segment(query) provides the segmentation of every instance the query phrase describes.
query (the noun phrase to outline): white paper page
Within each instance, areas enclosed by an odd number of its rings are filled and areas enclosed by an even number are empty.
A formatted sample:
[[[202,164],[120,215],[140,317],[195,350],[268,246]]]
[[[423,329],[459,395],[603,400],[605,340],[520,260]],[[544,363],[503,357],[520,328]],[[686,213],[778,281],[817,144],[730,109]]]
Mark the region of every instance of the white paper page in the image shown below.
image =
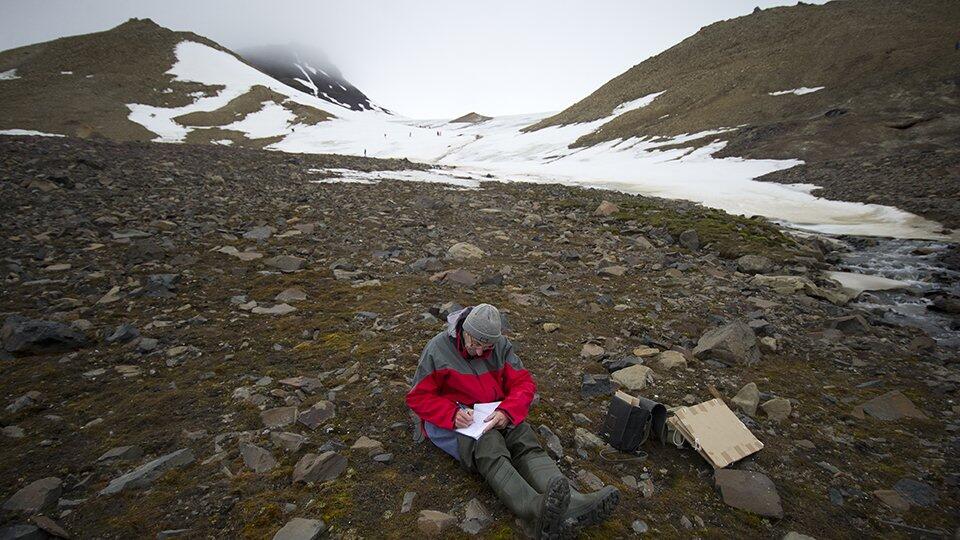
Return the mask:
[[[484,428],[487,424],[483,420],[492,414],[500,404],[501,401],[486,403],[478,403],[473,405],[473,423],[465,428],[456,429],[457,432],[475,439],[479,439],[483,433]]]

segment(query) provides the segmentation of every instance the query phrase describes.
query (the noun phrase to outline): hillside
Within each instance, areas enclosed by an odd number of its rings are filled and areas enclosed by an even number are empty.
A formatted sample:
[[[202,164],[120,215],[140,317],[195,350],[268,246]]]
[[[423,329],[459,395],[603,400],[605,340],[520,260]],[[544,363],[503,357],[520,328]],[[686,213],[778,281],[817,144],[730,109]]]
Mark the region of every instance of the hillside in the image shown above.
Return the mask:
[[[826,188],[813,194],[837,199],[895,206],[943,223],[948,227],[960,227],[960,154],[956,150],[960,121],[960,95],[956,28],[960,27],[960,3],[950,0],[841,0],[818,6],[804,4],[756,11],[751,15],[711,24],[675,46],[629,69],[568,109],[524,129],[528,131],[597,120],[601,124],[575,141],[571,147],[585,147],[620,139],[669,137],[688,133],[688,144],[706,145],[718,139],[726,142],[716,157],[802,159],[808,164],[760,179],[785,183],[814,183]],[[603,122],[620,104],[663,91],[651,104]]]
[[[282,110],[295,122],[311,125],[333,116],[319,107],[322,102],[299,92],[247,66],[231,52],[208,39],[189,32],[175,32],[159,26],[149,19],[133,19],[105,32],[67,37],[0,53],[0,72],[5,75],[0,82],[0,128],[24,128],[67,135],[143,141],[167,138],[167,133],[156,127],[157,108],[178,111],[165,128],[177,132],[176,138],[186,142],[227,141],[261,147],[277,139],[259,138],[249,130],[227,128],[273,105]],[[219,71],[220,76],[244,80],[246,87],[228,88],[226,84],[206,84],[175,72],[175,66],[180,66],[180,71]],[[181,67],[184,59],[193,64]],[[190,112],[214,113],[199,116]],[[186,50],[186,59],[178,56]]]
[[[299,45],[286,46],[274,45],[242,49],[236,51],[247,63],[291,87],[329,102],[355,111],[376,110],[387,111],[371,102],[365,94],[346,79],[335,65],[321,52]]]
[[[656,92],[665,92],[646,107],[619,116],[576,141],[575,146],[586,146],[620,138],[666,136],[740,126],[744,127],[726,135],[731,153],[754,157],[822,159],[925,142],[932,145],[954,139],[960,125],[960,96],[957,91],[957,64],[960,53],[954,49],[960,17],[960,3],[950,0],[841,0],[819,6],[803,5],[756,11],[750,15],[709,25],[675,46],[631,68],[573,106],[528,128],[534,130],[549,126],[593,121],[610,115],[617,105]]]

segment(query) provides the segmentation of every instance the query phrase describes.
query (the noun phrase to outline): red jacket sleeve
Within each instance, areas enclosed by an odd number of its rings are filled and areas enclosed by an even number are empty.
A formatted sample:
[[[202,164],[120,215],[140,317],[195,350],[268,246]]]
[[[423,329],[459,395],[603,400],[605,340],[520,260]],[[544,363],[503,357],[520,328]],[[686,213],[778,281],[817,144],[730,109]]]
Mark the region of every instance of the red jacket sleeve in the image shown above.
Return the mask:
[[[508,346],[505,352],[506,356],[502,377],[502,383],[506,396],[502,401],[498,409],[502,410],[508,414],[513,425],[519,425],[527,416],[536,391],[536,384],[532,376],[523,366],[520,360],[513,351],[512,346]]]
[[[413,386],[406,396],[406,403],[420,418],[444,429],[454,429],[454,418],[457,408],[456,402],[438,395],[443,383],[443,373],[437,371],[432,356],[427,353],[425,349],[421,356],[414,378]]]

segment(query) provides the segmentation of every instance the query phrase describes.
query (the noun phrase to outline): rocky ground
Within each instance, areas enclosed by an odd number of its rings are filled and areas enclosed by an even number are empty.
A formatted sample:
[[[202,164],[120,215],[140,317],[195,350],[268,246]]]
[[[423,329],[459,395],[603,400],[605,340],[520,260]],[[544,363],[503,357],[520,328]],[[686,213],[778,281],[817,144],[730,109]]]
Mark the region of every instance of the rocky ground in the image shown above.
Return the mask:
[[[763,220],[738,218],[691,204],[559,186],[489,182],[476,189],[385,180],[375,184],[309,183],[334,167],[372,170],[416,167],[408,162],[293,155],[220,147],[9,137],[0,139],[3,285],[0,300],[3,327],[0,480],[4,534],[68,534],[80,538],[263,537],[315,538],[406,538],[427,531],[445,537],[519,538],[520,528],[479,479],[465,474],[436,447],[413,443],[404,398],[421,349],[454,304],[494,303],[506,313],[510,337],[539,383],[539,400],[529,416],[563,466],[580,484],[613,483],[624,493],[612,520],[582,536],[609,539],[644,534],[666,537],[874,537],[955,536],[958,523],[958,358],[916,330],[894,327],[844,306],[848,295],[817,277],[829,258],[829,242],[792,239]],[[695,451],[647,442],[645,461],[603,454],[595,436],[612,390],[617,385],[672,406],[707,401],[714,386],[766,447],[730,468],[771,480],[776,494],[747,491],[739,497],[715,489],[715,472]]]

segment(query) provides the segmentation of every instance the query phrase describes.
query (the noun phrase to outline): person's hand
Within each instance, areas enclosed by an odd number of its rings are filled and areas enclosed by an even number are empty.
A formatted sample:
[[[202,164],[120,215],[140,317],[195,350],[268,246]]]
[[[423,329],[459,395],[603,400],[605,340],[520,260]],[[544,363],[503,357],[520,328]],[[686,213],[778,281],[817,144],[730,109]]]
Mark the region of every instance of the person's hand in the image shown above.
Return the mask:
[[[501,429],[507,427],[510,422],[509,417],[502,410],[496,410],[483,421],[487,423],[483,431],[484,433],[492,429]]]
[[[473,423],[473,409],[459,409],[456,414],[455,419],[455,427],[459,429],[467,427]]]

